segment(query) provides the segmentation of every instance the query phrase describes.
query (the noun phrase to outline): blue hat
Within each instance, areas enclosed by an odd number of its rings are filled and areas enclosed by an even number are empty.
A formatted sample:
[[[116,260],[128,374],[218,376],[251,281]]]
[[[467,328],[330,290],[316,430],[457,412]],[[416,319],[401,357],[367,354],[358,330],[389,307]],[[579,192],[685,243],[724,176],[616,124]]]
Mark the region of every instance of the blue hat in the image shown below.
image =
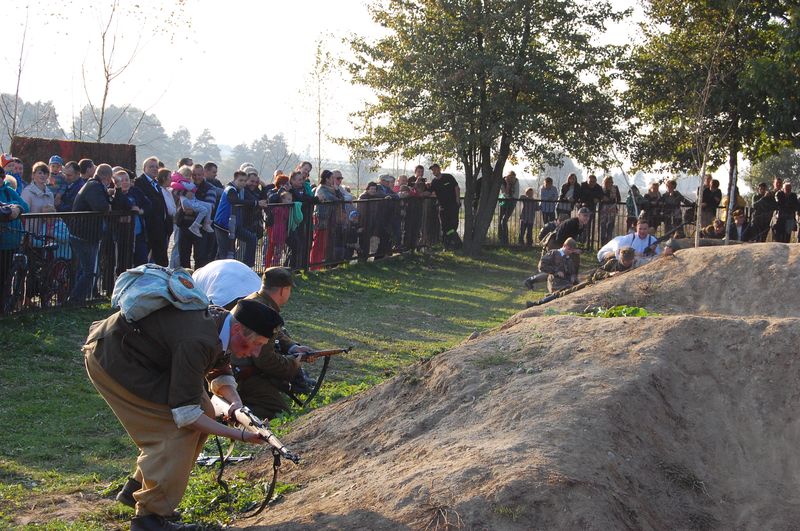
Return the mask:
[[[359,213],[357,210],[353,210],[348,214],[348,218],[351,222],[359,217]]]
[[[63,159],[58,155],[54,155],[50,157],[48,165],[49,164],[56,164],[63,165]]]

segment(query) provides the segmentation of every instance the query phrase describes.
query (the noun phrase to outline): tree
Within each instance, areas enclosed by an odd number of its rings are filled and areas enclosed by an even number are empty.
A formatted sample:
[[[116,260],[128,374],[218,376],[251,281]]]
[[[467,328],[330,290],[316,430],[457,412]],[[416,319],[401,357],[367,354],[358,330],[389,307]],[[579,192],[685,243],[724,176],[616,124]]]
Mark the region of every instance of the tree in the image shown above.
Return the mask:
[[[2,133],[0,140],[0,151],[7,151],[6,146],[10,146],[11,139],[15,136],[30,136],[46,138],[65,138],[65,134],[59,123],[56,110],[51,101],[44,102],[38,101],[33,103],[25,101],[17,96],[5,93],[0,95],[0,109],[4,109],[0,114],[0,125]],[[5,110],[10,111],[7,115]]]
[[[606,21],[621,18],[606,1],[582,2],[527,0],[388,0],[373,7],[372,16],[387,32],[374,42],[356,38],[350,42],[356,57],[348,64],[355,81],[372,89],[377,97],[357,115],[357,123],[370,124],[369,128],[360,128],[359,135],[383,157],[396,153],[408,160],[424,155],[444,162],[455,159],[465,174],[466,205],[471,205],[477,178],[482,174],[482,189],[477,211],[465,208],[465,253],[478,254],[485,239],[498,197],[504,166],[511,155],[523,153],[535,167],[547,162],[557,163],[566,152],[585,164],[603,156],[615,113],[607,71],[619,50],[612,46],[595,47],[594,32],[601,32]]]
[[[191,155],[193,159],[207,161],[220,161],[221,155],[220,150],[214,138],[209,129],[204,129],[196,139],[191,149]]]
[[[117,35],[115,18],[119,5],[118,1],[114,0],[111,5],[110,12],[106,22],[100,32],[100,53],[102,68],[102,84],[103,88],[99,105],[93,104],[89,89],[89,84],[86,78],[86,66],[82,66],[83,84],[88,106],[91,112],[91,118],[96,126],[96,134],[93,139],[98,142],[103,142],[108,132],[126,112],[131,105],[124,106],[121,112],[114,117],[108,113],[108,100],[112,83],[126,71],[135,58],[138,48],[138,43],[127,59],[119,63],[117,55]]]
[[[191,135],[187,127],[179,126],[170,136],[169,142],[171,146],[173,156],[170,160],[170,162],[174,159],[175,163],[176,162],[190,152],[192,148]]]
[[[752,161],[777,150],[778,142],[797,135],[797,119],[793,126],[781,122],[776,108],[789,109],[788,101],[798,99],[790,93],[775,93],[771,100],[765,96],[766,86],[774,87],[783,78],[798,80],[797,68],[791,75],[791,67],[777,66],[773,61],[768,68],[763,61],[777,57],[775,49],[790,46],[785,40],[790,19],[794,21],[787,2],[776,0],[746,0],[711,2],[704,0],[673,1],[669,0],[647,0],[645,5],[649,21],[643,26],[644,42],[633,50],[625,76],[629,86],[626,98],[638,135],[633,155],[636,162],[647,168],[662,162],[671,171],[699,171],[704,151],[708,154],[709,168],[717,168],[727,161],[732,184],[736,182],[738,153],[743,152]]]
[[[326,123],[324,117],[324,111],[330,98],[326,85],[328,81],[332,66],[332,58],[329,52],[325,49],[321,40],[317,40],[313,69],[311,73],[311,89],[314,102],[314,109],[317,138],[317,157],[316,162],[317,176],[319,176],[322,170],[322,152],[323,132],[326,127]]]
[[[265,171],[272,172],[276,170],[280,170],[288,174],[290,170],[294,168],[300,161],[300,156],[290,151],[285,137],[282,133],[278,133],[271,138],[271,146],[267,154],[265,162]]]
[[[766,158],[754,163],[748,171],[743,173],[743,178],[754,191],[759,183],[765,182],[770,186],[773,179],[777,177],[781,178],[784,182],[789,181],[796,185],[800,184],[798,180],[800,177],[800,150],[789,148],[783,148],[776,155]]]

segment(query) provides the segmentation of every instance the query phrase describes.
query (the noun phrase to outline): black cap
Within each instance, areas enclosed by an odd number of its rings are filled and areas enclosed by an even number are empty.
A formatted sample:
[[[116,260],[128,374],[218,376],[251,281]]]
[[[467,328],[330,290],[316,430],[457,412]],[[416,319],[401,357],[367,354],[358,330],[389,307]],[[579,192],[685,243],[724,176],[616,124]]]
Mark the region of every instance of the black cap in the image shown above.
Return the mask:
[[[277,287],[295,286],[292,273],[289,268],[281,267],[270,267],[265,270],[262,277],[262,287],[266,289]]]
[[[283,326],[284,322],[279,313],[271,308],[252,299],[244,299],[239,301],[233,309],[231,313],[236,320],[244,326],[257,334],[266,338],[270,338],[274,337],[277,329]]]

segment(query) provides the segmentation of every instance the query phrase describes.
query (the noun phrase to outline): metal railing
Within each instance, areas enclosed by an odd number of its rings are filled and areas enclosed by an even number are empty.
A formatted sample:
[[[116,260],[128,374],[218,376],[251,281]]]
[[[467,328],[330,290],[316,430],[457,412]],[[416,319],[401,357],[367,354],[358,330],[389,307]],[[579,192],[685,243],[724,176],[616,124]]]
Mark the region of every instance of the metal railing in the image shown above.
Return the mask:
[[[117,274],[132,266],[132,252],[133,226],[130,215],[77,212],[64,213],[25,214],[10,222],[0,223],[0,313],[6,314],[30,309],[79,304],[110,297]]]
[[[236,258],[259,272],[272,266],[317,270],[339,264],[381,258],[394,254],[437,246],[442,242],[439,208],[434,197],[409,197],[401,199],[369,199],[344,202],[270,204],[266,207],[236,207],[233,212],[237,219],[233,231],[216,226],[213,232],[190,232],[192,216],[180,217],[170,244],[171,266],[198,268],[217,258]],[[0,223],[0,314],[32,309],[84,303],[109,297],[119,273],[149,260],[143,220],[132,213],[73,213],[23,214],[16,221]],[[549,220],[576,216],[578,207],[558,212],[554,204],[526,198],[504,201],[496,206],[486,241],[487,246],[524,247],[540,244],[538,234]],[[629,216],[624,203],[596,210],[581,244],[588,248],[598,248],[612,237],[627,233],[637,218]],[[690,216],[691,207],[682,207],[669,217],[660,211],[654,219],[657,236]],[[694,235],[694,223],[682,228],[686,236]],[[465,204],[461,205],[459,231],[462,235]]]

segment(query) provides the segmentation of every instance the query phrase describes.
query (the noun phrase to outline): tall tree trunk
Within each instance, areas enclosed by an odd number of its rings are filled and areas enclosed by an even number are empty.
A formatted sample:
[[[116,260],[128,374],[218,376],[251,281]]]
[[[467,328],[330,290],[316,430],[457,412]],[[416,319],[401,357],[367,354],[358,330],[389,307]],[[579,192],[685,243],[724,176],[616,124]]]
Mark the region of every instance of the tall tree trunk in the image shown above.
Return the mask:
[[[494,216],[503,177],[502,173],[510,152],[510,146],[509,135],[504,134],[501,138],[496,161],[493,167],[491,163],[491,146],[481,146],[481,173],[482,181],[480,198],[475,216],[474,229],[468,239],[465,233],[464,252],[469,256],[479,256],[485,243],[491,222]]]
[[[728,204],[726,210],[726,219],[724,240],[726,245],[728,244],[728,236],[732,222],[732,213],[735,207],[736,189],[737,185],[738,171],[739,133],[738,114],[731,128],[731,140],[729,150],[729,174],[728,197]]]

